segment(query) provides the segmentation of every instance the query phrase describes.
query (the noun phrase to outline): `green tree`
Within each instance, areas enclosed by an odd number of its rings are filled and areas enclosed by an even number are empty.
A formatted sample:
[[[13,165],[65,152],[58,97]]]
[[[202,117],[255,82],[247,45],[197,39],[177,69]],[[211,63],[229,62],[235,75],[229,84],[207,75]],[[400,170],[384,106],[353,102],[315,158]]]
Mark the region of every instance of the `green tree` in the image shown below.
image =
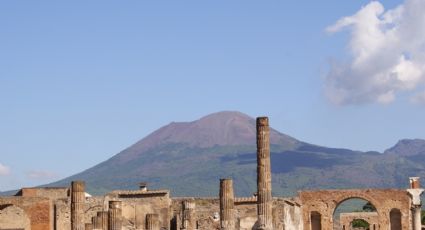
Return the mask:
[[[376,208],[372,205],[372,203],[368,201],[363,207],[363,211],[368,212],[376,212]]]
[[[356,219],[352,221],[352,227],[355,228],[363,228],[367,230],[369,229],[369,223],[366,221],[362,219]]]

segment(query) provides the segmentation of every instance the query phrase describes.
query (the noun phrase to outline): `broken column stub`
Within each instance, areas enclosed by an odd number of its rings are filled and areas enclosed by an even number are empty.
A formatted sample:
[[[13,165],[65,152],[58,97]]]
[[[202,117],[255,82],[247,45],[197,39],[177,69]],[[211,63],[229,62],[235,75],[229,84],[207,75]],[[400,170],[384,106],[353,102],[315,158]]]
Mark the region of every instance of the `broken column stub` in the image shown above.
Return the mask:
[[[233,183],[232,179],[221,179],[220,182],[220,194],[219,192],[220,200],[220,220],[221,230],[235,230],[235,221],[234,198]]]
[[[146,217],[146,230],[160,230],[159,221],[159,215],[157,214],[147,214]]]
[[[267,117],[258,117],[256,121],[257,135],[257,197],[257,229],[262,230],[273,230],[272,211],[271,175],[270,156],[270,134],[269,121]]]
[[[72,181],[71,184],[71,230],[83,230],[85,229],[84,216],[85,194],[85,182],[83,181]]]
[[[109,201],[108,222],[108,229],[111,230],[121,230],[122,226],[122,214],[121,201]]]
[[[97,229],[108,230],[108,211],[98,211],[96,217],[94,217],[95,223],[93,225],[94,228]]]
[[[196,228],[195,209],[195,202],[192,200],[186,200],[182,202],[183,209],[182,218],[182,226],[181,230],[195,230]]]

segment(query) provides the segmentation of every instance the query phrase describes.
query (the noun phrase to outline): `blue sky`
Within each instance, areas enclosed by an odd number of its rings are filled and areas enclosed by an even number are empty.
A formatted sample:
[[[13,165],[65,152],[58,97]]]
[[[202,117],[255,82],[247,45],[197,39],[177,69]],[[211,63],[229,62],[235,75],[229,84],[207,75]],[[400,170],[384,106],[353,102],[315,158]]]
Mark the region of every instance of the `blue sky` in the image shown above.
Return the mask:
[[[253,116],[266,115],[270,117],[272,126],[278,130],[306,142],[333,147],[382,151],[403,138],[425,138],[425,127],[422,123],[425,112],[421,99],[422,75],[412,80],[384,82],[381,86],[373,83],[386,77],[385,72],[375,57],[392,56],[387,53],[379,53],[367,59],[369,73],[375,77],[363,78],[364,68],[345,68],[356,63],[358,51],[370,44],[383,44],[379,50],[396,50],[408,54],[405,62],[393,64],[402,72],[415,73],[414,64],[422,61],[422,53],[411,50],[422,50],[422,40],[414,47],[403,47],[385,40],[356,42],[367,22],[362,19],[361,9],[379,10],[379,5],[389,9],[418,0],[400,1],[380,1],[378,5],[367,1],[324,1],[107,1],[0,1],[0,191],[45,183],[74,174],[105,160],[162,126],[172,121],[191,121],[213,112],[225,110],[237,110]],[[350,22],[355,26],[337,22],[341,18],[357,14]],[[397,20],[380,14],[379,19]],[[383,37],[395,36],[385,32]]]

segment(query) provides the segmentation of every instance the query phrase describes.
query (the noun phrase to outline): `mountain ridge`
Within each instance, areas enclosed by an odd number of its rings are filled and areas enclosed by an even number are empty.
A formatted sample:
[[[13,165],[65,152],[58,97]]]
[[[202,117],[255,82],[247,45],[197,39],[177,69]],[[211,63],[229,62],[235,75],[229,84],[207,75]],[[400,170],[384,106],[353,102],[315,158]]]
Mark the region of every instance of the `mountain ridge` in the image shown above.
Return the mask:
[[[107,192],[113,189],[134,189],[139,181],[149,182],[151,188],[170,188],[173,195],[184,196],[205,196],[218,194],[218,179],[225,177],[233,177],[237,195],[249,195],[255,191],[256,171],[256,134],[255,119],[239,112],[231,111],[224,111],[211,114],[191,122],[173,122],[160,128],[116,155],[80,173],[51,184],[51,186],[67,185],[71,180],[86,180],[89,191],[96,194]],[[422,140],[400,142],[383,153],[355,151],[349,149],[324,147],[303,142],[270,128],[273,190],[276,195],[293,195],[297,190],[306,189],[353,188],[372,187],[405,187],[408,176],[420,176],[425,174],[425,154],[421,156]],[[414,151],[407,153],[399,151]],[[415,147],[408,148],[411,144]]]

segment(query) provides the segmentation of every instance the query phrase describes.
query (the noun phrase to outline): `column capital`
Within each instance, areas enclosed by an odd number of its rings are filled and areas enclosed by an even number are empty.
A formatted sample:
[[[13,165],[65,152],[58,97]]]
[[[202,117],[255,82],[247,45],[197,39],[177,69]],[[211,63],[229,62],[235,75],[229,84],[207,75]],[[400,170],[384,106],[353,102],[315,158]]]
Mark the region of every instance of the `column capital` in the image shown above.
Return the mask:
[[[422,194],[425,190],[423,189],[417,188],[419,189],[407,189],[407,191],[410,195],[412,199],[412,205],[417,206],[421,206],[421,196]]]

